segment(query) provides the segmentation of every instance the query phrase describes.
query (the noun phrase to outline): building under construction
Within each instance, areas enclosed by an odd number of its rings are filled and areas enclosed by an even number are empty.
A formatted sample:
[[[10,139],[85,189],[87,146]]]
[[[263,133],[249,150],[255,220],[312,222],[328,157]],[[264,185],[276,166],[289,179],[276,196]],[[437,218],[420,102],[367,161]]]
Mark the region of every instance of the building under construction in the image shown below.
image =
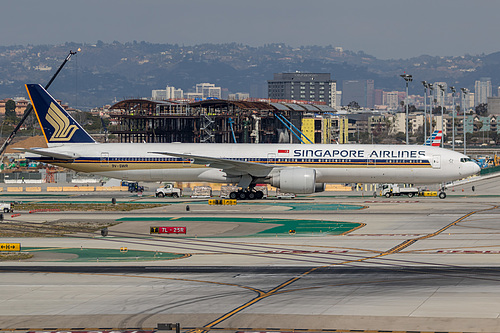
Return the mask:
[[[336,111],[330,107],[323,104],[289,103],[285,101],[269,100],[247,101],[209,100],[189,103],[174,101],[156,101],[144,99],[129,99],[114,104],[111,108],[111,116],[118,123],[118,127],[109,132],[118,135],[120,142],[166,142],[201,143],[207,142],[216,143],[290,143],[299,143],[304,140],[300,131],[304,118],[321,117],[328,117]],[[314,140],[318,143],[326,143],[331,136],[328,132],[328,139]]]

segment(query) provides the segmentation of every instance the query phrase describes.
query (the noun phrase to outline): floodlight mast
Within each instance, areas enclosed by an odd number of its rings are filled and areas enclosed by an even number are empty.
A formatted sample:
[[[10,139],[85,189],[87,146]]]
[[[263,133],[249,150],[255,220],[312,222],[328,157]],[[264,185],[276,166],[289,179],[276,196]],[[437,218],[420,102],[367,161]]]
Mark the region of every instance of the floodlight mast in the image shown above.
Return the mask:
[[[468,89],[466,88],[461,88],[462,94],[462,98],[463,114],[463,133],[464,155],[466,155],[466,109],[465,105],[466,101],[466,96],[468,93]]]
[[[455,148],[455,111],[456,113],[455,106],[455,96],[456,90],[454,86],[451,86],[449,87],[452,93],[452,149],[454,152]]]
[[[33,109],[31,103],[25,111],[22,118],[13,131],[6,140],[0,148],[0,156],[3,154],[6,148],[12,141],[20,128]],[[54,80],[60,72],[66,63],[70,60],[71,56],[77,53],[77,51],[72,51],[71,49],[69,53],[67,56],[56,72],[45,86],[45,89],[48,90],[48,89]],[[78,51],[82,50],[79,47]]]
[[[429,134],[432,135],[433,131],[433,124],[432,119],[434,100],[434,92],[433,94],[434,89],[434,85],[430,83],[428,83],[428,86],[430,94],[430,102],[431,100],[429,116],[430,120],[430,125]]]
[[[441,92],[442,92],[441,107],[441,128],[442,134],[441,147],[444,147],[444,139],[443,141],[444,135],[444,103],[445,93],[444,95],[445,90],[443,85],[442,84],[438,84],[438,86]]]
[[[424,87],[424,143],[426,142],[427,128],[427,91],[428,85],[426,81],[421,81]]]
[[[408,86],[410,81],[411,83],[413,79],[411,75],[404,73],[406,74],[399,75],[405,80],[406,84],[406,93],[405,97],[406,115],[405,125],[406,137],[406,143],[408,146],[409,142],[409,136],[408,119],[409,115],[408,104]]]

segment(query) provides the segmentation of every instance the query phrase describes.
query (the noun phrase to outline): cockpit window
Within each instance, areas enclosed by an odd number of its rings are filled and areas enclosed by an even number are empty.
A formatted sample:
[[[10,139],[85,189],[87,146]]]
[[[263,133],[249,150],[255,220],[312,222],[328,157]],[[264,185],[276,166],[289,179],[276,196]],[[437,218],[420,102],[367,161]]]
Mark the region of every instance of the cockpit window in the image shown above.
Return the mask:
[[[472,161],[472,159],[468,157],[464,158],[462,158],[461,157],[460,162],[468,162]]]

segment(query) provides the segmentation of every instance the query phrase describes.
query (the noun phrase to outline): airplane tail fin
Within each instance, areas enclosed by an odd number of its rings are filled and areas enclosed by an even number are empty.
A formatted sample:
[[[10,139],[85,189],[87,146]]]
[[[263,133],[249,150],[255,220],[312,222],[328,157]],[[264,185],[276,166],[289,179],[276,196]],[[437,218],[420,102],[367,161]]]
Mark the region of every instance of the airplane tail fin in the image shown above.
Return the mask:
[[[431,137],[427,138],[426,142],[423,144],[426,146],[440,146],[442,141],[442,131],[440,130],[436,130],[432,133]]]
[[[64,143],[97,143],[67,112],[40,84],[26,84],[26,88],[35,112],[48,146]]]

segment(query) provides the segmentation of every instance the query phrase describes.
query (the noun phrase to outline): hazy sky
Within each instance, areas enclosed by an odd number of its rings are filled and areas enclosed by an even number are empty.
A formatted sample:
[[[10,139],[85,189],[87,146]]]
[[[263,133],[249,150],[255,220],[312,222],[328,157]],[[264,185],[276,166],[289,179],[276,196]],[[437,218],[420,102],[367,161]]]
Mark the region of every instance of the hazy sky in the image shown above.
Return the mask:
[[[255,46],[277,42],[294,46],[307,45],[332,45],[355,51],[362,50],[379,58],[406,58],[423,54],[436,55],[455,55],[489,53],[500,51],[498,34],[500,29],[500,0],[417,0],[253,0],[249,1],[229,0],[85,0],[81,1],[61,0],[1,0],[0,45],[27,44],[55,44],[67,42],[81,42],[94,43],[98,40],[109,42],[145,41],[159,43],[171,43],[186,44],[238,42]]]

